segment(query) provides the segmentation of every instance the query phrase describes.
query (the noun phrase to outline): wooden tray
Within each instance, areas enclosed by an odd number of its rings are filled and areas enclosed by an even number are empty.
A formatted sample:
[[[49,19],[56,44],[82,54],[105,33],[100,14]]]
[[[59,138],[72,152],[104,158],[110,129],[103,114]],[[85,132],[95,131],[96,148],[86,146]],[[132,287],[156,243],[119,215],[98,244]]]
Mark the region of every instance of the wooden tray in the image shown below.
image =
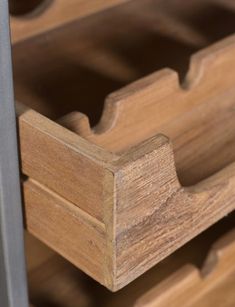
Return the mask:
[[[210,1],[191,1],[181,14],[177,8],[180,1],[175,1],[169,6],[159,0],[156,17],[153,13],[154,1],[134,1],[116,8],[68,25],[15,45],[13,51],[16,98],[34,110],[18,105],[20,146],[23,174],[30,178],[24,182],[26,225],[28,230],[85,272],[113,291],[120,289],[208,227],[233,210],[235,206],[235,170],[234,159],[235,91],[234,87],[235,73],[235,37],[231,36],[216,43],[211,43],[221,38],[212,35],[204,40],[194,28],[182,21],[193,16],[202,18],[207,6],[212,5]],[[138,79],[147,72],[143,68],[140,73],[135,73],[136,65],[130,69],[125,64],[124,54],[129,54],[134,43],[134,54],[140,45],[138,39],[144,41],[145,36],[156,29],[155,18],[160,21],[161,35],[178,37],[179,41],[195,38],[195,50],[203,48],[192,56],[188,72],[184,79],[185,64],[190,48],[182,51],[186,56],[182,58],[173,56],[173,45],[157,42],[163,49],[161,61],[169,50],[172,61],[164,66],[179,67],[181,82],[177,73],[171,69],[162,69],[146,77]],[[95,110],[90,122],[96,123],[99,117],[98,103],[109,88],[113,89],[136,79],[137,81],[112,94],[106,99],[103,114],[99,124],[91,128],[87,117],[75,110]],[[229,20],[228,15],[234,12],[230,2],[224,2],[221,16]],[[231,33],[234,26],[225,24],[225,29],[220,28],[221,37]],[[182,20],[168,22],[172,12]],[[96,72],[103,71],[103,75],[90,74],[91,64]],[[107,76],[120,81],[110,85]],[[112,22],[113,27],[106,27],[108,21]],[[85,96],[77,96],[79,89]],[[147,42],[143,48],[147,55]],[[97,97],[94,107],[92,97]],[[220,17],[216,14],[216,24]]]

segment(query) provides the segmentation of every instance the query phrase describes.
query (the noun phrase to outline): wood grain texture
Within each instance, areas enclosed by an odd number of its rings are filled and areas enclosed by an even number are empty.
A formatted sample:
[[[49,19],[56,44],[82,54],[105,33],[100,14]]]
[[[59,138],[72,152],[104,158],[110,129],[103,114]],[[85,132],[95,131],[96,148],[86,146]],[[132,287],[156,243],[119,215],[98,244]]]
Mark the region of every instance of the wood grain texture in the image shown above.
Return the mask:
[[[26,193],[25,200],[27,227],[32,233],[48,244],[76,265],[108,287],[113,290],[118,290],[137,277],[198,234],[234,209],[235,171],[234,164],[199,184],[189,188],[183,188],[178,181],[175,170],[173,152],[166,138],[162,136],[158,136],[134,148],[114,162],[106,184],[104,204],[106,215],[102,238],[101,257],[97,252],[88,250],[90,240],[100,247],[100,231],[95,227],[90,231],[86,221],[79,240],[80,223],[84,218],[82,211],[72,204],[41,186],[38,192],[33,191],[39,187],[37,183],[31,181]],[[67,212],[70,206],[78,211],[77,215]],[[47,203],[48,193],[51,201]],[[56,207],[59,200],[60,208]],[[42,218],[38,220],[39,212]],[[98,257],[97,264],[94,255]]]
[[[97,23],[104,25],[95,41],[102,50],[102,42],[107,43],[112,36],[102,31],[107,27],[102,15],[56,30],[16,45],[13,49],[15,57],[16,98],[39,111],[19,107],[18,114],[22,173],[30,178],[24,183],[26,224],[30,232],[87,273],[113,291],[120,289],[234,209],[235,199],[234,133],[235,129],[234,112],[235,93],[234,89],[235,39],[233,35],[194,54],[191,60],[190,69],[184,82],[180,84],[177,71],[166,69],[158,71],[114,93],[107,99],[103,116],[98,126],[91,129],[88,119],[85,115],[76,112],[61,118],[65,110],[75,108],[76,103],[68,104],[68,99],[76,100],[77,77],[72,59],[88,53],[87,61],[101,58],[101,62],[95,62],[95,68],[102,66],[104,55],[98,52],[93,58],[92,50],[96,50],[90,39]],[[143,2],[134,2],[139,3],[133,11],[133,2],[113,11],[110,16],[121,20],[123,9],[129,17],[136,13]],[[72,47],[81,40],[73,38],[79,28],[85,43],[73,51]],[[144,25],[153,29],[153,23],[146,23],[152,11],[150,6],[144,18]],[[130,72],[118,64],[114,76]],[[66,63],[72,63],[72,76],[65,69]],[[192,12],[200,1],[193,1],[188,10]],[[73,45],[68,44],[67,35],[71,29]],[[66,91],[66,79],[72,84],[72,90]],[[176,37],[181,37],[186,32],[180,30]],[[85,84],[85,91],[91,93],[92,89]],[[66,96],[66,102],[59,99],[59,95]],[[187,39],[192,35],[187,32]],[[30,50],[26,57],[25,50]],[[141,27],[134,26],[135,31]],[[65,64],[60,60],[65,58]]]
[[[17,105],[18,113],[23,113],[20,117],[19,126],[21,157],[22,167],[24,174],[33,178],[72,202],[85,211],[101,221],[104,219],[103,204],[103,195],[105,176],[105,165],[115,157],[115,156],[90,143],[42,116],[33,110],[23,109]]]
[[[195,267],[201,267],[213,245],[219,239],[234,228],[235,214],[231,214],[211,227],[199,236],[174,253],[145,274],[126,287],[114,294],[95,282],[67,261],[57,254],[46,247],[45,245],[29,235],[26,236],[26,245],[28,264],[28,272],[30,300],[38,307],[48,307],[52,306],[71,307],[83,306],[84,307],[94,307],[98,306],[107,307],[127,307],[134,306],[137,300],[141,298],[151,290],[173,275],[173,272],[180,270],[188,264]],[[227,298],[226,300],[233,297],[233,292],[231,288],[231,293],[227,293]],[[224,302],[223,292],[221,293],[220,300]],[[37,263],[35,263],[35,255],[37,255]],[[165,293],[160,293],[163,297]]]
[[[157,133],[162,133],[170,137],[174,148],[176,165],[180,180],[183,184],[188,185],[195,183],[214,173],[234,160],[234,145],[235,93],[233,87],[235,75],[233,68],[235,64],[234,54],[235,50],[235,36],[232,36],[194,55],[191,59],[191,65],[185,81],[180,86],[177,73],[169,69],[165,69],[138,81],[117,92],[112,94],[107,98],[103,115],[101,121],[95,129],[91,129],[87,118],[79,113],[73,113],[62,118],[63,124],[92,142],[114,152],[122,152]],[[222,74],[226,74],[226,78],[221,78]],[[205,142],[210,145],[204,146]]]
[[[172,149],[164,137],[157,137],[143,144],[134,151],[129,152],[128,163],[123,165],[116,175],[117,188],[116,197],[117,201],[116,218],[116,285],[117,289],[122,287],[174,251],[176,246],[181,246],[212,224],[234,209],[235,193],[235,163],[229,166],[208,179],[188,188],[182,187],[178,181],[174,166],[174,158]],[[142,156],[138,157],[138,152],[142,152]],[[157,142],[163,143],[158,147]]]
[[[66,201],[39,184],[30,180],[24,183],[24,196],[26,215],[26,226],[29,231],[48,245],[57,250],[70,261],[78,266],[89,275],[104,284],[108,275],[105,269],[106,234],[104,224],[103,224],[82,211],[72,204]]]
[[[141,298],[139,300],[135,305],[137,307],[157,307],[170,306],[174,305],[175,307],[182,306],[192,307],[201,306],[205,307],[212,306],[223,306],[230,307],[234,306],[235,300],[234,290],[235,274],[235,266],[234,262],[235,248],[235,231],[233,231],[222,238],[213,246],[203,267],[201,270],[192,265],[186,265],[176,272],[170,277],[151,290]]]
[[[11,16],[11,27],[13,44],[30,37],[57,27],[61,26],[66,23],[85,16],[121,3],[128,0],[94,0],[90,1],[82,0],[71,0],[67,1],[61,0],[43,0],[39,5],[35,7],[33,11],[21,16]]]

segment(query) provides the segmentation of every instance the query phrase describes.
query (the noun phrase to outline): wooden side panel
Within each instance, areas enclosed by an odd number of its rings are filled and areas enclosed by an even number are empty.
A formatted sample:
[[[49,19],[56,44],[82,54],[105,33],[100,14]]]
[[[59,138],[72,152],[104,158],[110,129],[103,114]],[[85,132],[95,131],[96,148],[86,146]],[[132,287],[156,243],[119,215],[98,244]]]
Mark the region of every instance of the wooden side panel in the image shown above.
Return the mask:
[[[43,4],[30,14],[25,16],[16,17],[12,17],[11,20],[12,38],[14,43],[46,31],[60,26],[66,23],[71,21],[110,7],[129,0],[94,0],[90,1],[84,0],[70,0],[66,1],[62,0],[45,0]]]
[[[195,307],[199,306],[206,307],[210,306],[227,307],[232,307],[235,303],[234,287],[235,279],[235,264],[234,260],[235,254],[235,231],[233,231],[220,240],[212,249],[201,271],[192,265],[187,265],[175,273],[170,277],[151,290],[138,300],[134,307],[165,307],[170,306],[179,307],[183,306],[190,307]]]
[[[81,269],[102,284],[108,286],[107,281],[108,280],[106,266],[107,257],[106,252],[107,251],[105,225],[89,215],[85,213],[77,207],[61,198],[56,194],[52,192],[33,180],[24,181],[24,194],[25,208],[26,226],[27,230]]]
[[[116,271],[115,288],[119,289],[137,277],[211,225],[230,212],[235,208],[235,164],[231,165],[212,177],[191,188],[186,189],[180,186],[175,171],[173,153],[170,145],[164,137],[156,137],[144,143],[124,157],[119,161],[122,165],[115,176],[117,185],[116,196],[117,201],[116,208]]]
[[[60,126],[37,113],[31,110],[25,110],[19,117],[19,131],[22,173],[36,180],[70,201],[83,210],[101,221],[104,219],[103,205],[104,201],[104,196],[103,192],[105,183],[106,169],[109,160],[113,160],[113,156],[90,144],[75,134]]]

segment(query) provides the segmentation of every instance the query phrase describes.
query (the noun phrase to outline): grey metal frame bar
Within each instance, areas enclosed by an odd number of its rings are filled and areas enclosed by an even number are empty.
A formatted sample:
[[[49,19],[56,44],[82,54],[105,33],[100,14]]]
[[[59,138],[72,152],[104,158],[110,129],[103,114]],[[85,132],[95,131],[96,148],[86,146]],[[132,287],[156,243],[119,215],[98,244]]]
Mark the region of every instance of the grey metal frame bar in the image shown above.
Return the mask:
[[[21,198],[19,176],[19,169],[16,130],[16,124],[12,78],[11,46],[10,42],[9,25],[8,0],[0,0],[0,306],[5,307],[28,307],[27,289],[25,263],[23,237],[23,228]]]

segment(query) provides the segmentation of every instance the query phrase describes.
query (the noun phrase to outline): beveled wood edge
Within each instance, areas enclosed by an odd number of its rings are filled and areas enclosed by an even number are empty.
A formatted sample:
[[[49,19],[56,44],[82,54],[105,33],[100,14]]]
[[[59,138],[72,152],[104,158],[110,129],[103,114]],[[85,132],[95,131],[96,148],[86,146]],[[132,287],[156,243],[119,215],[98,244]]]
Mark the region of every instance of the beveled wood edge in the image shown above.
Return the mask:
[[[138,299],[134,306],[137,307],[152,307],[150,306],[160,307],[167,306],[169,298],[177,301],[177,297],[191,289],[196,287],[203,288],[203,283],[216,283],[216,279],[221,278],[232,272],[235,268],[234,258],[235,252],[235,230],[233,230],[216,241],[212,246],[201,270],[192,264],[187,264],[185,265],[159,284],[154,287]],[[192,294],[192,301],[193,299],[193,292]]]

